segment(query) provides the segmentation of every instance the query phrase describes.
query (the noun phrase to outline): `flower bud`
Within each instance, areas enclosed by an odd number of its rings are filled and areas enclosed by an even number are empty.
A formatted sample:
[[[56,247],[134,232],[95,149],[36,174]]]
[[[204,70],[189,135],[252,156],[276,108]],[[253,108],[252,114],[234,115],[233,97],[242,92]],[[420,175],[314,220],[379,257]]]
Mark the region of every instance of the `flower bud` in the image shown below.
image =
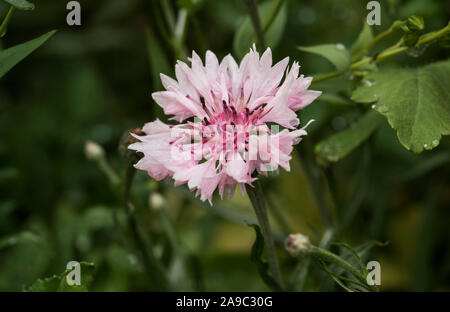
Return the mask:
[[[104,151],[102,147],[97,143],[93,141],[88,140],[85,144],[85,154],[87,158],[87,159],[96,161],[99,160],[104,157]]]
[[[424,28],[424,21],[422,17],[412,16],[408,18],[406,22],[406,25],[410,31],[414,32],[418,31],[422,31]]]
[[[298,256],[309,252],[310,248],[311,245],[308,237],[304,235],[300,234],[291,234],[286,238],[285,243],[285,247],[288,252],[293,256]]]
[[[165,201],[164,197],[160,194],[156,192],[152,192],[149,197],[149,203],[151,208],[156,210],[160,209],[164,206],[165,202]]]

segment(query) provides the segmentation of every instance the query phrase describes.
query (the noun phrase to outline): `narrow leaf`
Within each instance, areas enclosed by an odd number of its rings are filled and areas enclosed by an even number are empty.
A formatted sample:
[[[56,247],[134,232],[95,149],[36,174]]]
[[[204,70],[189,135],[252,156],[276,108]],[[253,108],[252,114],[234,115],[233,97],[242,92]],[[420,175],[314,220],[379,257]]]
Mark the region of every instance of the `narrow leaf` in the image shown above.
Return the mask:
[[[344,45],[340,44],[324,44],[322,45],[311,46],[307,47],[299,46],[298,49],[302,51],[311,53],[319,55],[325,58],[331,62],[335,66],[337,70],[342,71],[346,70],[349,66],[351,62],[350,52],[346,49]]]
[[[255,43],[256,37],[250,18],[247,16],[234,36],[233,47],[235,54],[240,58],[247,53],[253,43]],[[282,37],[283,32],[287,21],[287,9],[285,3],[281,8],[273,22],[264,35],[264,39],[267,46],[272,48],[272,49],[276,47]],[[272,5],[271,1],[267,1],[258,6],[258,11],[261,22],[262,21],[266,20],[267,16],[272,12]]]
[[[35,50],[51,37],[56,31],[51,31],[37,38],[27,42],[23,43],[2,51],[0,51],[0,78],[5,74],[13,67],[22,60]]]
[[[357,39],[352,46],[350,52],[351,50],[352,61],[358,60],[363,56],[364,56],[366,52],[366,48],[371,41],[373,40],[373,36],[371,28],[365,20],[363,23],[363,27]]]
[[[368,110],[355,126],[340,132],[318,143],[315,148],[316,154],[332,162],[337,162],[346,156],[373,133],[382,122],[383,118],[380,114]]]

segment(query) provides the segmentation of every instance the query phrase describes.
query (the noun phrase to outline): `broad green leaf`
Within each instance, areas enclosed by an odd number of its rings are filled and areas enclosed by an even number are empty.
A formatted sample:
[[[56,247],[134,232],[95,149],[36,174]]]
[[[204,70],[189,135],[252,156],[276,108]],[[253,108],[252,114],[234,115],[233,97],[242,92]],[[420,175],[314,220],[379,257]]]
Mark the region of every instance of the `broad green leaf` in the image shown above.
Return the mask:
[[[29,2],[25,0],[2,0],[4,1],[17,9],[22,10],[34,10],[35,7],[34,4]]]
[[[361,143],[368,138],[377,127],[381,124],[383,118],[380,114],[368,110],[355,126],[340,132],[318,143],[315,148],[315,153],[329,161],[336,162],[343,158],[353,150]]]
[[[396,130],[400,143],[407,149],[419,154],[425,149],[430,150],[438,145],[442,135],[450,135],[450,60],[447,60],[418,68],[402,69],[387,69],[367,75],[361,86],[352,93],[352,100],[362,103],[374,103],[373,108],[380,113],[386,116],[391,127]]]
[[[269,265],[262,257],[264,249],[264,239],[259,226],[255,224],[249,224],[255,231],[256,235],[256,239],[252,247],[251,252],[251,260],[257,265],[258,271],[265,283],[272,289],[277,291],[281,291],[281,287],[278,284],[269,273]]]
[[[319,55],[325,58],[331,62],[335,66],[337,70],[342,71],[347,69],[351,62],[351,58],[349,52],[343,44],[324,44],[320,45],[306,47],[300,46],[297,48],[302,51],[311,53]]]
[[[95,268],[94,263],[84,262],[80,262],[80,269],[81,285],[77,286],[78,285],[68,286],[66,279],[66,275],[70,273],[70,270],[67,270],[60,274],[51,276],[50,278],[39,279],[35,282],[29,287],[24,289],[24,291],[33,292],[78,292],[87,291],[93,279],[93,275]]]
[[[350,52],[351,50],[352,61],[358,60],[363,56],[364,56],[367,51],[366,50],[367,45],[373,40],[373,36],[371,28],[367,23],[365,20],[363,23],[363,28],[360,33],[357,39],[352,46]]]
[[[252,23],[249,17],[247,16],[234,36],[233,45],[234,51],[239,58],[243,57],[249,50],[252,44],[255,43],[256,37]],[[281,8],[273,22],[264,35],[265,42],[268,47],[275,48],[282,37],[287,19],[287,9],[285,3]],[[271,11],[272,5],[272,1],[267,1],[258,6],[259,17],[261,21],[265,20],[267,16]]]
[[[51,31],[37,38],[27,42],[15,46],[2,51],[0,51],[0,78],[18,63],[26,57],[40,46],[52,36],[56,31]]]

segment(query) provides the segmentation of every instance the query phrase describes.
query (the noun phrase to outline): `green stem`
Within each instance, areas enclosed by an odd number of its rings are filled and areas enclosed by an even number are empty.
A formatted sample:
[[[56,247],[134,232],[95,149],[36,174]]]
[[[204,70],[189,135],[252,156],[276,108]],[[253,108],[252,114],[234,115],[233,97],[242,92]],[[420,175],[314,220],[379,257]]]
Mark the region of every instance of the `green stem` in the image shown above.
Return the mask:
[[[327,207],[325,194],[324,193],[324,185],[321,173],[312,158],[313,157],[313,153],[311,144],[305,142],[305,144],[301,150],[298,145],[295,148],[303,169],[307,177],[314,194],[323,225],[326,228],[333,228],[333,222],[332,217]]]
[[[395,21],[391,26],[390,28],[385,31],[380,33],[365,47],[364,51],[368,52],[370,48],[382,39],[383,39],[391,34],[396,30],[400,28],[400,26],[404,23],[401,21]]]
[[[173,33],[175,29],[175,18],[171,7],[170,6],[170,1],[166,0],[162,0],[160,1],[163,12],[168,25],[171,32]]]
[[[246,189],[249,197],[252,204],[260,226],[264,239],[267,250],[269,261],[269,265],[272,272],[274,278],[281,287],[284,288],[280,269],[276,253],[275,246],[271,231],[267,213],[265,206],[264,194],[259,181],[255,181],[255,187],[252,187],[246,184]]]
[[[186,9],[180,9],[178,13],[178,16],[173,35],[174,35],[174,42],[175,54],[177,59],[185,59],[187,55],[186,56],[186,52],[184,49],[184,44],[185,36],[187,28],[188,17],[188,13]]]
[[[299,261],[292,275],[289,289],[290,288],[294,291],[303,291],[311,263],[311,258],[307,257],[303,261]],[[321,248],[326,248],[331,240],[335,234],[334,229],[330,228],[324,231],[324,233],[320,241],[319,246]]]
[[[130,192],[133,180],[136,170],[132,165],[128,165],[126,171],[123,195],[124,206],[126,213],[131,233],[139,251],[140,251],[143,264],[153,284],[160,290],[168,290],[169,284],[168,279],[161,264],[157,260],[151,252],[148,252],[144,241],[139,232],[137,223],[134,214],[134,207],[130,200]]]
[[[392,56],[397,55],[411,48],[403,45],[399,44],[402,40],[395,45],[390,47],[386,49],[380,53],[375,57],[368,57],[360,60],[351,64],[349,68],[351,70],[358,68],[369,63],[377,63]],[[448,25],[440,30],[422,35],[419,39],[415,47],[417,47],[428,44],[437,39],[444,36],[450,32],[450,22]],[[313,83],[317,83],[323,81],[343,75],[346,71],[335,71],[322,75],[318,76],[313,79]],[[386,34],[381,37],[384,37],[388,34]]]
[[[249,12],[250,17],[257,37],[258,43],[260,48],[264,50],[266,46],[265,43],[263,32],[258,12],[258,8],[257,5],[256,0],[243,0],[246,5]]]
[[[107,177],[110,183],[114,186],[116,186],[120,184],[120,180],[118,176],[112,168],[108,162],[105,157],[101,157],[97,162],[100,169]]]
[[[286,235],[292,232],[288,223],[284,217],[282,213],[278,207],[273,201],[270,195],[269,194],[266,198],[269,209],[269,213],[271,213],[275,220],[281,228],[281,232],[285,235]]]
[[[3,37],[6,32],[7,28],[8,25],[15,11],[16,10],[14,6],[11,6],[8,12],[1,25],[0,26],[0,37]]]
[[[352,274],[356,278],[361,281],[365,281],[365,280],[360,271],[358,270],[345,260],[343,259],[339,256],[325,249],[313,245],[309,245],[309,252],[314,256],[322,260],[333,263],[346,270]]]
[[[339,195],[338,185],[334,174],[331,168],[329,167],[323,169],[323,172],[327,182],[328,182],[328,186],[330,193],[336,212],[338,215],[342,213],[342,207]]]
[[[284,2],[284,0],[275,0],[270,12],[269,11],[268,17],[264,20],[262,28],[262,32],[265,33],[266,33],[275,19]]]
[[[422,35],[419,39],[416,45],[421,45],[429,43],[439,38],[444,36],[449,33],[450,33],[450,21],[449,24],[445,27],[440,30]]]

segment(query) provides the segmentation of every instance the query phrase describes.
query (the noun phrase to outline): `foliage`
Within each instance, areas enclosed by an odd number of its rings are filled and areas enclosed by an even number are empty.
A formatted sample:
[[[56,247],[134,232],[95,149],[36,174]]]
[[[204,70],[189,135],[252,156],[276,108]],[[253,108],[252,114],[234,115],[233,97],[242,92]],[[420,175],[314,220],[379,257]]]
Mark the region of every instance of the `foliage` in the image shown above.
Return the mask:
[[[441,136],[450,134],[450,106],[449,102],[450,94],[449,88],[450,84],[450,61],[445,61],[414,69],[392,69],[375,72],[366,76],[362,86],[355,90],[351,98],[355,101],[365,103],[376,103],[373,107],[376,111],[386,116],[391,126],[397,131],[400,142],[409,150],[417,153],[434,148],[439,144]]]
[[[151,98],[151,92],[161,90],[160,72],[174,77],[174,63],[179,59],[186,61],[193,49],[201,56],[209,49],[222,57],[231,53],[238,61],[254,42],[261,47],[247,6],[240,0],[212,1],[141,1],[135,0],[83,1],[82,27],[67,27],[65,3],[50,1],[32,3],[24,0],[0,0],[1,31],[0,54],[0,247],[0,291],[79,291],[135,291],[164,290],[152,277],[157,276],[167,282],[164,289],[187,291],[265,291],[278,288],[267,268],[263,237],[255,224],[255,234],[245,225],[257,223],[248,198],[238,194],[211,207],[195,199],[188,189],[150,180],[144,173],[136,173],[127,202],[123,199],[128,163],[117,153],[119,141],[126,129],[134,129],[156,118],[166,119]],[[434,0],[388,1],[382,4],[382,26],[369,26],[365,23],[366,1],[318,1],[262,0],[257,3],[264,44],[272,48],[275,59],[289,58],[300,62],[302,74],[314,77],[312,89],[324,92],[319,99],[299,113],[302,124],[311,119],[317,120],[308,127],[308,134],[292,154],[291,171],[259,178],[264,190],[283,277],[287,282],[286,290],[326,291],[363,290],[349,272],[333,263],[291,258],[282,247],[285,236],[292,232],[305,233],[323,249],[343,259],[362,273],[367,260],[379,260],[382,271],[381,291],[428,290],[450,290],[449,186],[449,102],[448,19],[445,2]],[[73,259],[82,263],[82,287],[75,289],[65,284],[66,264]],[[104,158],[92,162],[83,155],[85,141],[96,141],[104,150]],[[389,245],[371,249],[376,241],[389,241]]]

